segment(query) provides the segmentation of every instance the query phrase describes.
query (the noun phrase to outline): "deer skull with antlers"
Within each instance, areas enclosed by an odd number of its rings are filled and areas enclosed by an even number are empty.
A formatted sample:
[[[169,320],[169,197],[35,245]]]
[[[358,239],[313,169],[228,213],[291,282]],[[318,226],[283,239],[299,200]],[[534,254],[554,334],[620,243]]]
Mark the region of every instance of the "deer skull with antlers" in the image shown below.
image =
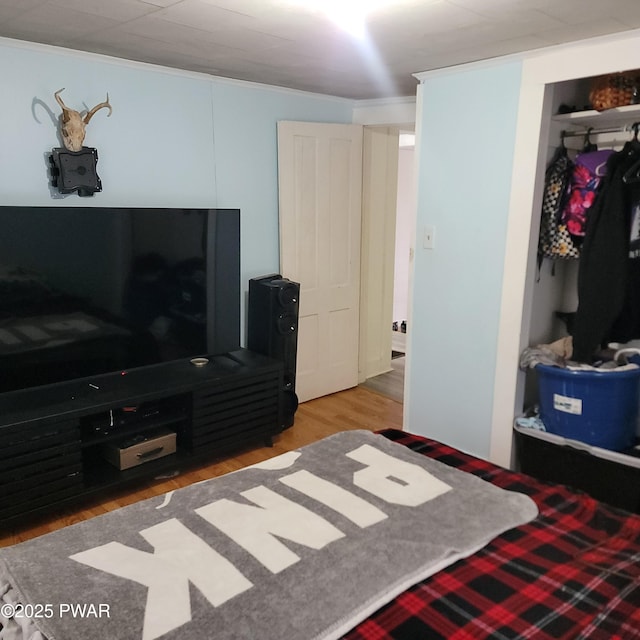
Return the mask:
[[[103,108],[109,108],[108,118],[112,112],[108,94],[106,101],[100,103],[95,106],[85,114],[68,108],[61,99],[59,95],[65,88],[56,91],[54,95],[62,109],[61,120],[61,133],[64,146],[70,151],[76,152],[82,150],[83,143],[86,132],[86,126],[97,111]]]

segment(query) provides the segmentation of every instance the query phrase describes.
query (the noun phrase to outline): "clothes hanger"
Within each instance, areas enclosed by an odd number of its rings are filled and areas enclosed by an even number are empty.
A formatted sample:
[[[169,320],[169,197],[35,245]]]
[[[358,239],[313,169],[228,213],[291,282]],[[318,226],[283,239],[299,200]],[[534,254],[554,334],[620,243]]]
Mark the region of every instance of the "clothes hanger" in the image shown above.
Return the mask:
[[[640,122],[634,122],[631,126],[634,135],[632,139],[626,142],[624,146],[622,151],[627,153],[632,154],[636,153],[640,151],[640,141],[638,138],[638,133],[640,126]]]
[[[597,145],[591,141],[590,135],[594,127],[589,127],[586,133],[585,133],[583,145],[582,153],[586,153],[591,152],[599,150],[598,149]]]
[[[567,156],[568,152],[565,142],[566,131],[562,129],[560,136],[560,146],[557,147],[550,162],[550,165],[555,163],[557,161],[563,156]]]

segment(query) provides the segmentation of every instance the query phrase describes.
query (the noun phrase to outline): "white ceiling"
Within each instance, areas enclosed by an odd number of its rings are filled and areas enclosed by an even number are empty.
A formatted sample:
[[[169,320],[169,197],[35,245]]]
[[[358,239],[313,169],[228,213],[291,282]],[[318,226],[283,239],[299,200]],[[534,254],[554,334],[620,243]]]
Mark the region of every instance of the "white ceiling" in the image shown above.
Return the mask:
[[[0,36],[54,45],[215,75],[356,99],[368,99],[414,95],[417,82],[412,73],[640,28],[640,0],[401,0],[395,9],[380,9],[367,20],[368,40],[361,42],[347,35],[322,15],[298,8],[288,0],[0,0]]]

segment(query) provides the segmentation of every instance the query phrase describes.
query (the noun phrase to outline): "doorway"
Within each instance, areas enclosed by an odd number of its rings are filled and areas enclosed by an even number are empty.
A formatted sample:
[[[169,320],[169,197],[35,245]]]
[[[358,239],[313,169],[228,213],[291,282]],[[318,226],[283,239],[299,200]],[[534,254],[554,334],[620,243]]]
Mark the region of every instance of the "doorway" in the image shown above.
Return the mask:
[[[320,260],[332,274],[336,264],[357,266],[360,274],[359,321],[344,323],[344,330],[338,332],[341,342],[330,341],[330,347],[315,352],[323,354],[336,352],[342,357],[351,352],[341,346],[347,344],[357,350],[357,376],[352,385],[345,385],[336,375],[329,378],[335,388],[322,388],[320,395],[365,382],[367,378],[390,371],[393,304],[396,208],[398,175],[399,131],[415,125],[411,125],[360,125],[363,137],[362,152],[362,180],[346,180],[351,185],[360,185],[362,194],[362,230],[357,235],[362,253],[361,260],[357,259],[355,249],[344,261]],[[307,251],[300,257],[301,244],[290,237],[291,233],[311,233],[318,226],[309,222],[317,217],[317,199],[308,196],[319,191],[313,172],[314,162],[303,161],[320,157],[315,152],[303,153],[308,147],[319,149],[326,137],[329,149],[343,149],[344,143],[331,142],[333,125],[314,123],[279,123],[278,137],[280,194],[281,272],[293,280],[315,282],[298,274],[299,267],[307,269],[314,251]],[[310,376],[320,370],[313,358],[303,358],[305,351],[300,347],[303,326],[300,322],[297,375],[300,381],[306,365]],[[329,247],[334,247],[335,239],[356,238],[356,233],[338,233],[329,223],[331,219],[324,215],[321,219],[328,224]],[[285,214],[289,209],[310,215],[298,222],[287,224]],[[336,169],[336,163],[331,163],[336,184],[345,182],[344,177],[355,173]],[[339,214],[339,208],[334,207],[324,208],[344,223],[345,217]],[[288,124],[296,128],[297,134],[280,136]],[[301,388],[296,390],[302,402],[319,393],[301,394]],[[284,188],[282,182],[285,178],[301,188]],[[301,289],[301,299],[311,300],[307,290]],[[307,238],[305,245],[313,249],[318,243]],[[297,131],[301,128],[313,127],[313,131]],[[286,150],[302,153],[302,159]],[[312,343],[314,334],[305,330]],[[290,265],[287,260],[290,254],[295,258]]]
[[[388,371],[367,378],[362,384],[366,387],[385,395],[399,402],[404,402],[405,363],[407,351],[409,324],[409,276],[412,252],[411,247],[412,230],[415,222],[416,195],[415,174],[415,135],[412,131],[400,130],[398,141],[397,189],[395,219],[395,249],[393,257],[394,266],[393,279],[393,301],[392,322],[389,328],[391,332],[391,359]]]

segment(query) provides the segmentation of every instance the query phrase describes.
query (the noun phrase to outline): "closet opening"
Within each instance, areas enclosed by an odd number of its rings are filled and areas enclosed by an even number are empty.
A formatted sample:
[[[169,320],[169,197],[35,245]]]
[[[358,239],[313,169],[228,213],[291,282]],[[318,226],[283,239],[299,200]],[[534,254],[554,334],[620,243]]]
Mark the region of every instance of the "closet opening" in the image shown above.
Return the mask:
[[[597,38],[580,44],[578,55],[563,48],[528,57],[523,61],[506,240],[493,401],[490,450],[490,460],[513,468],[516,463],[514,440],[514,418],[522,414],[530,392],[531,378],[518,367],[520,355],[527,346],[552,340],[564,328],[554,313],[558,309],[574,311],[571,300],[576,294],[577,275],[576,264],[558,265],[554,276],[548,263],[537,269],[537,250],[545,170],[560,141],[562,130],[608,129],[631,124],[640,119],[639,105],[629,105],[600,112],[582,109],[587,104],[591,79],[604,74],[640,68],[640,52],[637,33],[615,39]],[[621,146],[631,137],[631,132],[619,131],[601,136],[618,136]],[[562,103],[577,110],[562,114],[557,110]],[[580,135],[566,138],[567,143],[581,145]],[[611,119],[623,118],[612,123]],[[587,121],[594,116],[595,122]]]
[[[576,249],[567,257],[540,256],[544,238],[537,234],[533,243],[535,255],[529,258],[537,262],[531,297],[531,312],[527,342],[529,346],[554,344],[573,333],[578,305],[578,277],[581,248],[592,207],[604,184],[607,163],[611,155],[620,154],[636,139],[640,120],[640,103],[597,111],[592,108],[589,95],[594,79],[584,78],[579,80],[556,83],[547,89],[552,93],[549,132],[543,164],[547,169],[564,149],[572,164],[568,190],[562,205],[562,218]],[[523,409],[534,405],[537,395],[536,376],[527,370]],[[536,231],[543,235],[544,219]]]
[[[605,383],[600,364],[616,370],[614,354],[621,348],[640,348],[640,99],[631,93],[623,104],[594,107],[594,88],[601,76],[545,84],[535,183],[529,195],[532,208],[517,378],[511,466],[540,479],[569,485],[605,502],[632,511],[640,511],[640,490],[636,491],[640,437],[637,356],[635,360],[623,357],[621,373],[612,371]],[[624,376],[624,393],[611,385],[611,376]],[[567,365],[584,367],[578,372],[563,367]],[[550,232],[549,221],[555,221],[555,235]],[[494,431],[494,453],[498,442]]]

